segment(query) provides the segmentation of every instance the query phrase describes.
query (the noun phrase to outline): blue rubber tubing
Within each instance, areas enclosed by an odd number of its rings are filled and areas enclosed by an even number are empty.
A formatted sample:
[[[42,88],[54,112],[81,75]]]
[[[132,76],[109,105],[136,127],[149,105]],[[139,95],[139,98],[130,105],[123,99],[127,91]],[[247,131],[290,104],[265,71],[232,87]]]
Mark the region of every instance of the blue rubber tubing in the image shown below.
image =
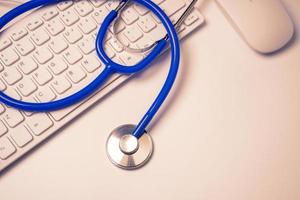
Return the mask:
[[[104,70],[97,78],[84,88],[78,92],[71,95],[65,98],[51,102],[43,103],[34,103],[21,101],[13,98],[0,91],[0,102],[12,107],[22,110],[37,112],[46,112],[65,108],[77,103],[87,98],[103,85],[103,84],[112,73],[132,74],[145,69],[157,58],[166,46],[167,42],[166,40],[160,40],[153,50],[147,55],[147,57],[134,66],[123,66],[112,61],[106,54],[103,47],[103,42],[109,26],[118,15],[117,11],[111,11],[102,24],[98,33],[96,41],[96,50],[99,57],[106,66]],[[139,138],[143,135],[145,130],[167,97],[175,81],[178,71],[180,59],[180,45],[176,30],[169,18],[160,7],[149,0],[133,0],[136,2],[144,6],[155,14],[162,22],[168,34],[171,48],[171,66],[166,80],[159,94],[150,108],[138,124],[133,134],[135,137]],[[65,0],[31,0],[13,9],[0,18],[0,30],[11,21],[18,16],[27,12],[33,9],[63,1]]]

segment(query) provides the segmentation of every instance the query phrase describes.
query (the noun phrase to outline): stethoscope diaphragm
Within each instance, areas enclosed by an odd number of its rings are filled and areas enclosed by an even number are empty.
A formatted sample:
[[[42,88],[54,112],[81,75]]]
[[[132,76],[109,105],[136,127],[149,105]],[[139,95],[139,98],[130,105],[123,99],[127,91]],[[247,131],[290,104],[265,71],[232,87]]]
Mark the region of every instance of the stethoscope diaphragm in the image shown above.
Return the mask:
[[[132,135],[136,127],[135,125],[125,125],[118,127],[114,130],[113,130],[108,139],[106,144],[106,148],[107,154],[111,162],[118,167],[123,169],[130,170],[135,169],[141,167],[149,161],[153,152],[153,142],[151,136],[145,132],[142,137],[138,139]]]

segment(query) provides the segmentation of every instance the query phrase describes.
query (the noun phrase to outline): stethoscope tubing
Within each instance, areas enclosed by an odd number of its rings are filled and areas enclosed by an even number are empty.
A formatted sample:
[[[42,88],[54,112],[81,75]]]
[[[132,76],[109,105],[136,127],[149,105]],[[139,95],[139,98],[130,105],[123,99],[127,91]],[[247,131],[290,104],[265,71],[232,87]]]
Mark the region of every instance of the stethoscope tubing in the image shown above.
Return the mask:
[[[153,12],[161,21],[167,31],[168,37],[170,43],[171,51],[171,62],[169,71],[165,82],[162,88],[157,97],[149,109],[140,121],[134,130],[133,134],[136,138],[140,138],[144,133],[144,132],[151,121],[156,114],[170,92],[175,82],[179,68],[180,60],[180,44],[176,29],[173,24],[169,18],[161,8],[151,1],[147,0],[135,0]]]
[[[118,16],[118,12],[112,10],[105,19],[100,28],[96,40],[96,50],[99,57],[106,67],[100,75],[83,89],[78,92],[59,100],[45,103],[34,103],[21,101],[13,98],[0,91],[0,101],[9,106],[22,110],[37,112],[47,112],[62,109],[70,106],[86,99],[98,89],[99,89],[112,73],[130,74],[138,72],[147,68],[160,54],[166,46],[168,40],[170,41],[171,51],[171,66],[166,80],[159,94],[147,112],[138,124],[133,134],[136,138],[140,138],[144,133],[145,130],[167,97],[175,81],[178,71],[180,59],[180,46],[177,32],[169,18],[160,7],[149,0],[134,0],[138,3],[144,6],[154,13],[161,21],[165,28],[168,34],[168,37],[158,41],[156,46],[154,48],[144,59],[134,66],[124,66],[113,61],[107,56],[103,47],[103,44],[106,33],[110,25]],[[35,8],[63,1],[64,0],[31,0],[13,9],[0,18],[0,30],[11,21],[20,15]],[[121,1],[126,2],[126,0]]]

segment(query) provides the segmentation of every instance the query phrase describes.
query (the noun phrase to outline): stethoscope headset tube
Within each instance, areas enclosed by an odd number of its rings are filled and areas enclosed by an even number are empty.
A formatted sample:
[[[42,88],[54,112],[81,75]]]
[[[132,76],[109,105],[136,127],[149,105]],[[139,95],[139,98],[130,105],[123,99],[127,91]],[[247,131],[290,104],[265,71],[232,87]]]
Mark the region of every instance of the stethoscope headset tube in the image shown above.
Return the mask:
[[[121,9],[129,0],[121,0],[120,5],[117,9],[110,12],[101,25],[96,40],[96,51],[100,59],[106,67],[100,75],[83,89],[76,93],[62,99],[44,103],[34,103],[21,101],[13,98],[0,91],[0,102],[17,109],[35,112],[47,112],[62,109],[77,103],[87,98],[103,85],[103,84],[112,73],[131,74],[136,73],[145,69],[159,56],[165,47],[168,41],[170,42],[171,52],[171,66],[165,82],[159,94],[147,112],[143,117],[135,128],[131,130],[130,134],[138,140],[145,134],[145,130],[167,97],[175,81],[179,67],[180,57],[180,45],[176,30],[169,18],[162,9],[150,0],[133,0],[142,5],[154,13],[161,21],[167,32],[167,36],[156,42],[156,44],[152,50],[145,58],[135,65],[131,66],[126,66],[113,62],[107,55],[103,47],[104,40],[107,31],[110,25],[118,16],[118,14]],[[17,17],[33,9],[64,1],[65,0],[31,0],[13,9],[0,18],[0,30],[11,21]]]

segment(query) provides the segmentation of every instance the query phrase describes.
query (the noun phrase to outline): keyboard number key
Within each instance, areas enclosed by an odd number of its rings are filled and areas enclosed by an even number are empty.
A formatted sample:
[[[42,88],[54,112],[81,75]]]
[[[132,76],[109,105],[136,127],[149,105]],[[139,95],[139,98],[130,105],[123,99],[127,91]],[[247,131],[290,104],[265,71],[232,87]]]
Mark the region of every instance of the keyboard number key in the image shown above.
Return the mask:
[[[88,18],[83,19],[81,22],[80,22],[78,26],[84,34],[88,34],[90,33],[97,28],[96,24],[90,19]]]
[[[51,21],[46,24],[46,27],[49,33],[53,36],[55,36],[62,32],[65,28],[64,26],[59,20],[55,19]]]
[[[34,42],[36,45],[40,46],[42,45],[49,40],[50,40],[50,39],[49,35],[43,30],[41,29],[36,31],[32,34],[31,38]]]
[[[57,12],[56,8],[52,7],[53,8],[48,8],[45,13],[44,12],[42,16],[44,20],[48,21],[50,20],[57,15],[58,15],[58,10]]]
[[[35,49],[34,45],[27,39],[23,39],[16,43],[16,48],[19,53],[23,56],[25,56],[31,52]]]
[[[73,1],[65,1],[58,3],[57,6],[59,10],[63,11],[67,9],[73,5]]]
[[[61,19],[64,23],[65,24],[68,26],[70,26],[77,22],[79,19],[79,17],[71,10],[66,10],[68,11],[63,11],[65,12],[61,13]]]
[[[15,32],[11,33],[13,34],[11,35],[13,40],[16,41],[17,41],[22,38],[28,34],[28,31],[26,29],[22,28],[20,29],[19,29]]]
[[[41,20],[37,18],[31,21],[27,24],[27,28],[31,31],[33,31],[39,27],[43,24],[43,20],[42,22]]]
[[[93,11],[93,8],[89,2],[85,1],[80,1],[78,2],[77,2],[75,6],[75,10],[77,11],[80,16],[84,17]]]

